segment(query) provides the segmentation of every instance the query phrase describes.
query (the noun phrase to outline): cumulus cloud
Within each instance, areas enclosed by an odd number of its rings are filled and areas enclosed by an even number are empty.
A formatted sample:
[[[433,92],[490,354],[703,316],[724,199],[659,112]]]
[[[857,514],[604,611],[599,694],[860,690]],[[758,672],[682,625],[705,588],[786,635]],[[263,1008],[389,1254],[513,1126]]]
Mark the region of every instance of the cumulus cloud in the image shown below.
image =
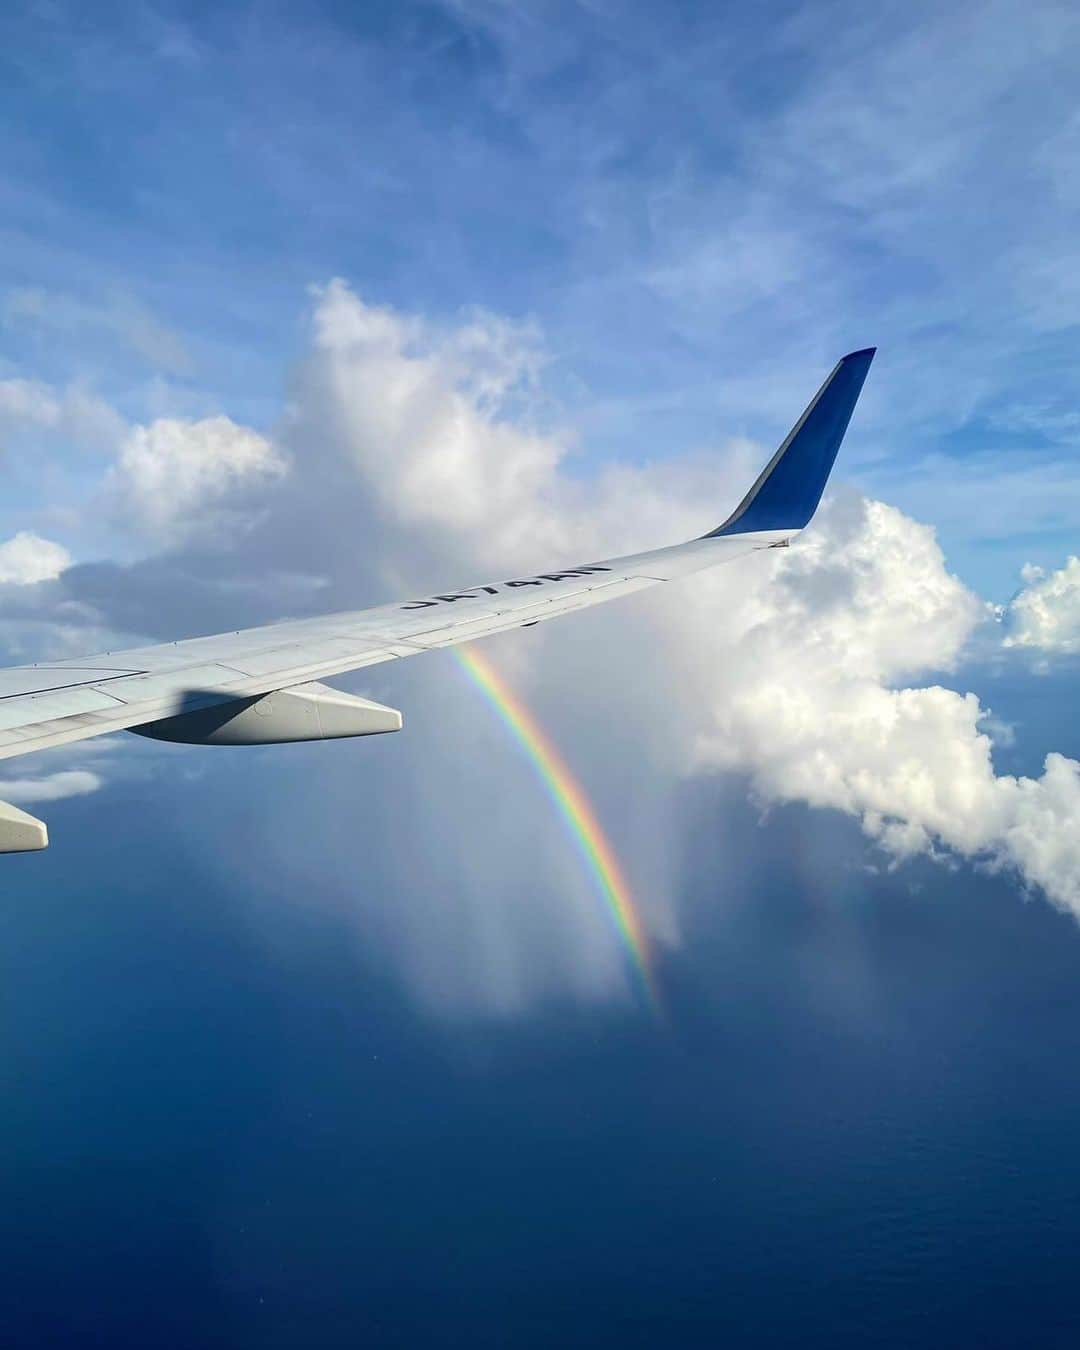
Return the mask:
[[[935,684],[904,687],[900,677],[952,667],[986,608],[949,573],[931,531],[881,503],[843,496],[831,503],[802,541],[777,563],[772,577],[747,573],[745,599],[736,607],[735,632],[713,683],[710,726],[697,737],[699,764],[747,773],[760,798],[836,808],[858,817],[867,833],[896,858],[942,850],[1013,870],[1056,902],[1080,914],[1080,852],[1076,843],[1080,812],[1080,765],[1052,754],[1038,780],[994,773],[990,721],[977,696]]]
[[[194,421],[166,417],[131,429],[122,444],[112,474],[112,484],[140,530],[162,542],[171,543],[219,524],[229,502],[239,491],[282,475],[285,467],[280,453],[266,438],[222,415]]]
[[[564,453],[559,443],[503,416],[506,404],[535,370],[536,358],[531,333],[491,316],[478,315],[461,328],[445,334],[387,309],[364,304],[338,279],[318,293],[313,326],[314,351],[299,411],[301,424],[312,416],[329,421],[340,445],[345,446],[382,508],[405,525],[433,523],[451,530],[492,533],[508,557],[521,547],[523,529],[532,538],[554,483],[553,471]]]
[[[1003,620],[1005,627],[1004,645],[1008,647],[1035,648],[1048,652],[1067,653],[1080,652],[1080,558],[1071,555],[1063,568],[1048,573],[1036,566],[1026,566],[1022,574],[1025,584],[1004,610]]]
[[[0,544],[0,584],[31,585],[56,578],[71,565],[71,558],[67,550],[61,545],[28,531],[22,531]]]
[[[66,770],[43,776],[14,779],[0,779],[0,798],[19,805],[51,802],[71,797],[88,795],[97,791],[103,786],[103,779],[97,774],[88,770]]]
[[[1080,915],[1080,778],[1075,761],[1051,754],[1037,779],[997,774],[993,761],[994,720],[975,694],[949,687],[948,676],[988,609],[949,572],[933,531],[886,504],[839,490],[792,549],[755,557],[607,609],[492,643],[493,652],[579,770],[634,878],[646,925],[658,941],[678,942],[672,802],[687,774],[735,774],[763,802],[798,802],[848,813],[891,859],[950,856],[1005,870]],[[377,602],[418,589],[573,562],[693,536],[723,517],[768,452],[734,440],[698,456],[581,474],[570,461],[570,439],[541,425],[536,333],[486,315],[471,315],[455,330],[365,303],[340,281],[315,293],[311,346],[274,442],[226,419],[158,422],[131,433],[114,471],[150,537],[171,551],[107,575],[94,592],[95,613],[106,623],[139,612],[167,631],[191,608],[194,576],[204,613],[230,604],[238,622]],[[443,654],[363,672],[364,691],[406,709],[406,733],[377,746],[321,747],[318,760],[292,751],[287,780],[266,772],[245,790],[258,798],[261,865],[275,886],[289,878],[293,895],[334,897],[358,919],[368,940],[383,942],[418,991],[433,1001],[514,1009],[557,990],[595,997],[624,987],[626,959],[589,882],[542,796],[533,796],[518,754]],[[210,564],[195,542],[206,520],[257,484],[261,516]],[[76,568],[55,583],[68,604],[94,576]],[[303,592],[277,585],[289,575],[323,579]]]
[[[602,766],[599,792],[620,796],[609,780],[626,765],[625,728],[633,725],[635,753],[649,764],[652,809],[669,796],[688,762],[698,771],[745,775],[760,800],[800,802],[847,812],[891,858],[948,853],[1014,872],[1021,881],[1080,913],[1080,869],[1074,844],[1080,789],[1075,762],[1052,755],[1039,778],[1016,778],[994,772],[992,716],[974,693],[950,689],[941,677],[953,667],[988,607],[949,573],[933,532],[883,503],[840,492],[792,550],[703,575],[671,594],[649,596],[617,613],[590,616],[595,642],[579,640],[571,623],[551,628],[531,645],[506,643],[498,649],[521,685],[569,739],[587,723],[576,742],[582,759]],[[406,574],[415,547],[438,551],[442,576],[482,577],[490,569],[555,563],[690,535],[720,516],[732,497],[728,486],[749,477],[756,457],[734,443],[708,464],[667,461],[582,481],[566,471],[565,443],[515,421],[505,411],[506,388],[486,403],[463,381],[461,347],[411,318],[369,307],[339,282],[319,294],[315,317],[316,342],[293,427],[312,430],[355,471],[377,513],[396,522],[379,540],[379,561]],[[449,781],[460,769],[430,763],[424,777],[431,801],[411,800],[407,814],[421,832],[451,814]],[[495,865],[478,828],[475,849],[487,849],[484,881],[493,905],[529,850],[520,844]],[[644,871],[669,822],[654,808],[626,846]],[[442,729],[443,749],[460,766],[466,738],[461,724]],[[661,903],[651,905],[650,921],[657,932],[677,933],[677,918]],[[514,938],[503,936],[501,971]]]
[[[650,606],[650,623],[662,622],[675,642],[663,657],[684,672],[692,667],[701,690],[700,714],[681,720],[699,765],[745,772],[762,798],[833,807],[857,816],[868,833],[896,857],[941,849],[1013,868],[1055,900],[1080,911],[1080,872],[1072,839],[1080,803],[1075,763],[1053,755],[1039,780],[995,775],[987,711],[975,695],[936,685],[897,687],[906,677],[950,670],[987,608],[948,571],[932,531],[882,503],[849,495],[834,500],[799,544],[773,564],[742,565],[737,579],[724,569],[702,578],[674,603]],[[533,539],[578,544],[616,505],[632,521],[667,494],[671,538],[690,523],[689,484],[669,467],[601,481],[578,502],[559,480],[557,447],[543,449],[454,388],[436,353],[427,352],[419,377],[385,313],[378,315],[377,355],[345,334],[343,315],[367,334],[364,304],[339,285],[328,298],[335,324],[322,330],[338,393],[354,411],[341,420],[347,437],[356,430],[354,403],[370,409],[356,376],[371,362],[384,383],[402,389],[419,382],[425,390],[425,414],[414,422],[395,421],[388,445],[406,472],[398,507],[455,529],[463,523],[460,500],[487,500],[492,454],[503,464],[521,454],[526,473],[511,495],[496,489],[498,532],[525,556]],[[455,497],[438,490],[439,474],[427,472],[446,426],[467,432],[454,442]],[[382,494],[395,495],[398,479],[366,452],[373,439],[365,426],[355,442],[364,472],[377,476]]]

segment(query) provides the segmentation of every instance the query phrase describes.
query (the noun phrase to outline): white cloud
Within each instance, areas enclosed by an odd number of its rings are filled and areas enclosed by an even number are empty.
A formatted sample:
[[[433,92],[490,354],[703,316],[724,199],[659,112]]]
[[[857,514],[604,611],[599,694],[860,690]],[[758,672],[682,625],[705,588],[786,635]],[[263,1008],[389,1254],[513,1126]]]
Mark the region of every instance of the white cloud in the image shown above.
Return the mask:
[[[110,481],[130,515],[128,522],[158,541],[169,543],[219,524],[236,493],[284,474],[286,465],[277,449],[264,437],[223,415],[195,421],[165,418],[132,428],[120,449]]]
[[[1006,607],[1003,618],[1006,633],[1004,646],[1036,648],[1047,652],[1070,653],[1080,652],[1080,558],[1070,555],[1064,567],[1048,574],[1042,568],[1027,566],[1022,573],[1025,585]]]
[[[0,798],[15,804],[31,804],[49,802],[71,797],[88,795],[97,791],[103,786],[103,781],[96,773],[86,770],[67,770],[43,776],[18,779],[0,780]]]
[[[992,758],[994,721],[977,697],[939,684],[988,609],[948,571],[933,531],[883,503],[840,491],[792,549],[756,557],[628,603],[494,646],[495,656],[581,773],[634,877],[648,928],[662,940],[677,941],[671,801],[686,772],[740,774],[762,801],[798,802],[848,813],[891,858],[950,855],[1007,870],[1080,915],[1080,779],[1074,761],[1051,754],[1039,779],[997,775]],[[405,594],[419,571],[455,584],[538,565],[559,565],[697,534],[723,516],[767,454],[738,441],[697,460],[666,460],[582,477],[566,467],[566,444],[532,426],[530,389],[537,367],[534,334],[474,315],[455,333],[367,304],[337,281],[316,294],[313,344],[282,434],[303,471],[286,478],[272,443],[227,419],[157,422],[132,433],[115,471],[150,538],[175,545],[196,532],[245,485],[264,483],[261,525],[234,541],[225,589],[252,574],[267,593],[275,575],[320,570],[328,579],[320,609],[358,603],[355,581],[366,573],[395,578]],[[404,707],[412,733],[379,748],[379,791],[347,752],[322,754],[304,787],[297,782],[311,761],[293,757],[287,780],[259,778],[264,865],[304,895],[334,894],[385,945],[424,998],[512,1010],[558,989],[597,997],[621,986],[626,962],[586,874],[486,708],[433,657],[376,671],[370,693]],[[112,573],[97,603],[122,613],[124,585],[141,586],[139,570]],[[388,904],[384,888],[366,884],[372,874],[393,875],[409,902]]]
[[[709,727],[698,735],[699,764],[746,773],[764,800],[799,801],[856,815],[869,835],[896,858],[946,849],[964,857],[1013,868],[1027,884],[1040,886],[1053,901],[1080,914],[1080,856],[1074,836],[1080,813],[1080,765],[1053,754],[1039,780],[994,774],[990,722],[976,695],[939,686],[894,687],[899,677],[951,666],[985,608],[947,572],[931,531],[878,502],[843,497],[829,504],[804,540],[777,563],[771,578],[746,568],[745,593],[722,661],[715,650]]]
[[[976,697],[936,685],[896,688],[897,680],[952,667],[986,607],[948,571],[932,531],[883,504],[849,495],[834,499],[802,541],[773,565],[760,561],[712,574],[652,611],[675,641],[663,657],[683,674],[693,669],[702,697],[698,711],[680,719],[700,765],[746,772],[762,797],[833,807],[858,816],[867,832],[895,855],[939,849],[1010,865],[1060,903],[1080,909],[1080,876],[1068,840],[1080,794],[1073,762],[1054,756],[1040,780],[995,775],[986,712]],[[375,384],[362,376],[369,360],[393,410],[390,463],[374,465],[367,451],[372,441],[366,423],[359,438],[362,472],[377,476],[380,493],[403,511],[458,529],[473,518],[459,506],[465,499],[494,521],[500,538],[532,539],[583,539],[613,510],[634,520],[666,497],[672,538],[692,517],[686,478],[666,464],[662,474],[646,470],[599,482],[578,502],[560,479],[557,448],[509,427],[459,392],[435,352],[425,355],[419,375],[408,352],[384,346],[391,317],[380,311],[377,326],[383,342],[375,358],[352,341],[327,349],[340,397],[370,418]],[[340,286],[328,298],[336,328],[364,328],[365,306]],[[449,424],[463,431],[452,447],[454,493],[441,490],[446,469],[439,430]],[[423,414],[412,420],[400,410],[415,387],[423,388]],[[354,416],[345,418],[346,436],[357,427]]]
[[[563,451],[560,445],[501,416],[505,404],[536,369],[532,333],[479,313],[460,329],[444,335],[390,310],[362,304],[339,279],[318,293],[314,324],[315,353],[303,398],[305,415],[331,410],[337,435],[347,445],[371,491],[402,524],[437,523],[454,531],[487,530],[500,538],[505,525],[515,536],[503,541],[508,551],[520,546],[522,528],[531,533]]]
[[[1073,842],[1080,787],[1074,762],[1052,755],[1039,779],[998,775],[992,761],[994,720],[976,697],[917,677],[950,670],[989,609],[948,571],[933,531],[884,504],[841,491],[792,550],[728,567],[590,619],[588,633],[572,622],[496,648],[496,656],[589,777],[599,801],[620,801],[635,829],[617,837],[637,876],[655,877],[642,902],[654,933],[677,933],[669,877],[660,876],[672,826],[663,808],[685,770],[744,774],[761,800],[799,802],[848,812],[891,857],[955,855],[1012,872],[1080,914],[1080,868]],[[764,456],[739,443],[704,463],[666,461],[581,480],[565,470],[565,447],[512,417],[503,387],[496,398],[480,396],[462,343],[415,320],[369,306],[336,282],[316,300],[315,347],[291,417],[294,443],[319,443],[349,467],[383,527],[376,540],[358,528],[347,567],[373,566],[408,578],[418,550],[439,575],[470,580],[501,569],[563,562],[692,535],[720,516]],[[411,906],[378,916],[405,967],[429,995],[516,1004],[553,981],[611,987],[612,940],[592,923],[594,904],[552,860],[522,799],[487,789],[488,776],[514,772],[486,745],[487,772],[474,764],[478,722],[455,702],[405,774],[411,747],[396,751],[393,791],[408,838],[454,839],[453,846],[417,853],[388,824],[385,843],[408,860]],[[633,727],[633,760],[648,765],[627,784],[627,727]],[[544,924],[534,925],[522,895],[542,895]],[[428,716],[438,694],[418,669]],[[571,903],[552,905],[554,886]]]
[[[22,531],[0,544],[0,584],[30,585],[55,578],[71,565],[72,560],[67,550],[61,545],[28,531]]]
[[[40,437],[44,434],[95,449],[109,449],[117,444],[125,429],[124,421],[107,402],[87,388],[75,383],[62,389],[41,381],[22,378],[0,379],[0,431],[8,443],[16,437]]]

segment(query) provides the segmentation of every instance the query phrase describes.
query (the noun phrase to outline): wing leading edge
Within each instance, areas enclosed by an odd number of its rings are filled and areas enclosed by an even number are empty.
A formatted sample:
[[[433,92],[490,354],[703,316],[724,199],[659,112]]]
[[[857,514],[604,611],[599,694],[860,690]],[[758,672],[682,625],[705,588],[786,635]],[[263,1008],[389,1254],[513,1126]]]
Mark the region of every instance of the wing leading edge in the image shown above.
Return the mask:
[[[456,590],[390,605],[102,655],[82,660],[0,670],[0,760],[127,728],[163,739],[209,743],[247,744],[370,734],[400,728],[400,714],[317,683],[333,675],[547,620],[689,574],[748,553],[786,544],[814,515],[875,351],[868,348],[842,358],[738,507],[720,526],[695,540],[655,550]],[[41,822],[0,802],[0,852],[44,848],[48,838]]]

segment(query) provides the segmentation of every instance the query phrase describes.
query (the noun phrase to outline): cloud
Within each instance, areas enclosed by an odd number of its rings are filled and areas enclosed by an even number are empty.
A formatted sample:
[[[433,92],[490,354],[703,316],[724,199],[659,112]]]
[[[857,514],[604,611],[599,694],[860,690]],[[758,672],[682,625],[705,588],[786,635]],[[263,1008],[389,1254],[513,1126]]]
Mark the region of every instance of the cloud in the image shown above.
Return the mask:
[[[165,543],[220,527],[231,501],[243,490],[283,474],[286,468],[279,452],[266,438],[222,415],[196,421],[166,418],[132,428],[120,448],[109,484],[119,497],[123,509],[130,513],[129,523],[147,535]]]
[[[116,338],[154,369],[171,374],[189,374],[193,364],[182,337],[164,324],[135,297],[118,291],[98,302],[81,299],[69,294],[25,287],[12,289],[5,296],[2,309],[3,320],[10,326],[40,329],[97,343],[103,339]]]
[[[0,379],[0,430],[7,445],[20,444],[19,439],[44,433],[94,449],[113,448],[126,428],[123,420],[107,402],[89,389],[76,384],[61,389],[42,381],[22,378]]]
[[[797,544],[645,595],[639,600],[491,644],[490,650],[584,779],[633,879],[646,925],[658,941],[678,943],[678,821],[671,806],[688,775],[734,775],[763,802],[795,802],[848,813],[895,863],[919,853],[1002,869],[1080,914],[1080,778],[1074,761],[1052,754],[1038,779],[997,774],[992,760],[994,719],[974,693],[949,688],[947,678],[989,610],[947,567],[933,531],[885,503],[838,490]],[[581,473],[568,437],[543,425],[535,331],[471,313],[456,328],[366,303],[339,280],[315,292],[310,346],[273,441],[222,417],[200,422],[162,421],[133,431],[113,472],[149,541],[167,546],[141,562],[69,569],[54,584],[57,604],[91,603],[96,622],[169,633],[231,627],[284,614],[326,611],[538,566],[562,565],[693,536],[722,518],[769,452],[738,439],[699,455]],[[406,710],[406,732],[382,745],[291,750],[287,775],[264,772],[244,784],[261,836],[257,863],[230,847],[219,860],[225,870],[244,865],[248,894],[288,883],[291,896],[342,906],[370,942],[382,943],[420,996],[439,1005],[515,1010],[554,993],[601,998],[626,986],[626,956],[558,820],[489,712],[440,655],[361,674],[363,690]],[[259,490],[249,529],[206,546],[206,520]]]
[[[55,425],[60,416],[60,403],[53,391],[43,382],[18,378],[0,381],[0,416],[9,421],[33,423],[46,426]]]
[[[881,503],[843,496],[832,501],[799,546],[778,562],[771,577],[747,574],[745,596],[730,619],[733,638],[716,666],[709,728],[698,736],[698,762],[703,766],[744,772],[763,801],[799,801],[856,815],[867,834],[896,859],[941,851],[1010,869],[1080,916],[1080,852],[1074,843],[1080,815],[1080,765],[1052,754],[1038,780],[994,773],[990,719],[977,697],[936,684],[896,687],[900,677],[952,667],[986,608],[948,573],[931,531]]]
[[[1057,768],[1022,787],[994,772],[988,710],[943,675],[979,612],[911,519],[939,522],[952,565],[992,589],[1025,558],[1056,559],[1080,516],[1080,479],[1062,445],[1075,441],[1077,236],[1062,208],[1076,201],[1076,20],[1068,4],[1036,0],[1019,25],[1012,4],[796,9],[765,25],[739,10],[718,24],[704,7],[589,5],[453,2],[427,26],[357,31],[305,14],[263,14],[257,41],[228,17],[218,47],[197,52],[210,120],[157,118],[171,38],[158,23],[121,23],[92,46],[53,41],[41,70],[58,110],[75,109],[144,191],[118,230],[62,164],[36,154],[33,116],[11,129],[8,254],[30,285],[8,302],[9,358],[61,383],[5,383],[5,470],[26,450],[78,441],[59,369],[93,373],[148,444],[110,481],[120,512],[57,513],[87,499],[85,458],[33,458],[4,508],[52,513],[21,520],[94,561],[0,596],[27,653],[54,616],[69,652],[103,646],[98,626],[169,636],[363,603],[502,572],[661,542],[713,524],[754,470],[761,445],[715,441],[716,424],[767,440],[809,392],[803,372],[826,368],[845,347],[880,341],[882,354],[840,467],[903,515],[848,499],[831,506],[797,549],[493,647],[588,781],[648,893],[671,895],[669,803],[689,760],[772,799],[811,801],[851,813],[892,849],[954,850],[1042,876],[1065,821],[1070,779]],[[433,984],[499,987],[506,1000],[612,968],[584,894],[559,874],[542,807],[524,824],[518,763],[483,738],[486,714],[452,695],[446,660],[433,656],[373,674],[388,699],[408,696],[411,732],[378,745],[321,753],[307,793],[324,802],[329,764],[353,764],[338,855],[354,880],[382,858],[385,879],[422,875],[393,917],[395,950]],[[195,418],[222,411],[261,430],[269,424],[270,377],[294,342],[290,294],[328,247],[344,268],[375,279],[382,304],[363,304],[339,282],[317,296],[311,351],[288,391],[294,405],[265,440],[293,471],[236,473],[198,448]],[[420,296],[434,310],[468,299],[541,318],[558,360],[546,375],[590,449],[582,456],[545,407],[536,334],[490,314],[434,323],[402,310]],[[183,375],[189,346],[213,389],[138,390],[144,361]],[[1050,851],[1019,848],[1021,800]],[[94,437],[115,456],[131,429],[115,421]],[[654,928],[677,928],[665,899],[645,896]],[[325,884],[327,850],[312,855],[306,894]],[[185,448],[172,459],[153,433],[171,425]],[[392,767],[373,786],[360,753]],[[914,571],[873,553],[910,548]],[[383,811],[378,839],[355,822]],[[184,316],[180,340],[157,316]],[[280,751],[291,778],[305,758]],[[267,255],[281,284],[266,286]]]
[[[553,471],[565,451],[559,444],[501,415],[508,400],[536,370],[533,334],[490,315],[477,315],[460,328],[444,333],[386,309],[360,303],[342,280],[335,280],[316,295],[313,329],[315,353],[309,367],[303,414],[332,412],[337,432],[383,508],[407,526],[434,523],[454,531],[500,531],[505,520],[520,541],[520,531],[553,484]]]
[[[951,670],[989,610],[948,571],[933,531],[885,504],[841,491],[789,552],[722,569],[609,614],[590,616],[590,635],[555,626],[530,645],[506,643],[496,649],[520,687],[582,764],[592,765],[600,800],[625,799],[626,728],[632,727],[642,795],[656,808],[686,771],[739,773],[762,801],[799,802],[849,813],[895,861],[920,853],[957,856],[1011,871],[1058,903],[1080,913],[1080,871],[1072,842],[1080,793],[1074,761],[1051,755],[1040,778],[999,776],[993,766],[992,716],[975,695],[916,678]],[[375,551],[384,572],[408,575],[414,548],[445,576],[474,579],[499,568],[558,563],[687,536],[722,515],[733,482],[747,481],[763,454],[734,443],[708,463],[671,461],[582,479],[567,470],[567,447],[506,414],[505,394],[486,404],[468,387],[459,346],[417,320],[367,306],[340,282],[317,296],[314,344],[292,431],[317,438],[357,475],[368,506],[386,522]],[[546,867],[499,813],[504,850],[453,806],[476,730],[456,707],[425,752],[423,795],[402,780],[394,788],[418,837],[439,838],[452,818],[455,849],[441,853],[424,885],[425,859],[412,857],[413,895],[431,891],[446,908],[448,878],[458,870],[471,909],[501,905],[528,857],[534,880]],[[394,939],[413,969],[442,968],[431,941],[447,942],[445,924],[427,911]],[[642,876],[665,854],[663,810],[641,811],[641,829],[622,842]],[[514,940],[515,923],[500,912],[500,975],[513,967],[518,994],[539,978]],[[567,944],[602,967],[574,912],[552,921]],[[678,917],[662,901],[649,907],[653,930],[676,934]]]
[[[0,544],[0,584],[30,585],[54,579],[71,565],[72,560],[66,549],[61,545],[28,531],[20,531],[14,537]]]
[[[43,776],[17,779],[0,779],[0,798],[16,804],[32,804],[50,802],[77,796],[84,796],[98,791],[103,785],[103,780],[96,773],[86,770],[66,770]]]
[[[1004,645],[1008,647],[1035,648],[1045,652],[1066,653],[1080,652],[1080,558],[1071,555],[1063,568],[1047,573],[1039,567],[1027,566],[1022,573],[1025,584],[1006,607],[1003,618],[1005,629]]]

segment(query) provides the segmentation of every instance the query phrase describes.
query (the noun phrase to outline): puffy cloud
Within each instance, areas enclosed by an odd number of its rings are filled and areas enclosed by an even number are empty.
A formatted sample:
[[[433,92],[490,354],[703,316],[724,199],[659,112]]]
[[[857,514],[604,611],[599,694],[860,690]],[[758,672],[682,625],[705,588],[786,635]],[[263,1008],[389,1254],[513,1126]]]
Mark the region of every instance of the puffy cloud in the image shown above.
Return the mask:
[[[71,558],[64,546],[27,531],[20,531],[14,537],[0,544],[0,584],[30,585],[54,579],[71,565]]]
[[[158,541],[170,543],[218,525],[240,491],[282,475],[286,466],[279,452],[266,438],[222,415],[196,421],[166,418],[132,428],[122,444],[112,475],[112,486],[119,492],[123,506],[133,514],[132,524]]]
[[[1005,609],[1003,618],[1005,626],[1004,646],[1036,648],[1049,652],[1070,653],[1080,652],[1080,558],[1070,555],[1064,567],[1048,574],[1042,568],[1027,566],[1022,573],[1025,584]]]
[[[697,698],[682,703],[676,742],[693,753],[697,766],[746,772],[760,797],[838,809],[857,816],[868,833],[895,857],[941,849],[1014,869],[1056,901],[1080,910],[1080,875],[1070,843],[1080,792],[1074,762],[1053,755],[1038,780],[996,775],[988,715],[976,696],[936,684],[897,688],[899,681],[952,668],[987,607],[948,572],[933,531],[882,503],[843,493],[829,504],[798,544],[775,560],[758,560],[703,576],[677,596],[638,607],[666,636],[661,660],[645,663],[658,687],[666,681],[660,666],[678,669],[685,689],[691,672]],[[491,558],[528,558],[542,540],[554,560],[600,535],[630,547],[631,526],[649,519],[671,539],[701,523],[700,480],[684,466],[623,472],[571,490],[557,444],[509,424],[497,400],[488,407],[462,387],[459,347],[450,358],[415,323],[367,307],[339,282],[322,294],[316,314],[317,343],[332,377],[323,386],[345,446],[380,497],[409,524],[418,517],[447,531],[456,550],[465,547],[464,530],[493,520],[497,537],[475,551]],[[521,672],[544,697],[539,672]]]
[[[508,558],[543,525],[549,532],[553,516],[543,508],[555,484],[553,472],[564,452],[561,444],[502,415],[535,371],[537,361],[532,331],[486,315],[476,315],[459,330],[444,334],[387,309],[365,305],[337,279],[318,293],[313,326],[315,349],[297,410],[301,428],[312,417],[322,420],[356,466],[380,506],[405,526],[436,524],[453,531],[486,531]]]
[[[931,531],[881,503],[845,496],[829,504],[804,540],[778,561],[771,577],[745,569],[748,586],[722,660],[715,661],[709,728],[698,735],[698,763],[747,773],[761,798],[836,808],[859,817],[865,831],[896,858],[943,849],[970,858],[1012,868],[1056,902],[1080,914],[1080,854],[1075,841],[1080,812],[1080,765],[1052,754],[1040,779],[996,775],[987,713],[975,695],[939,686],[894,687],[898,677],[952,666],[985,609],[947,570]]]
[[[674,940],[679,921],[670,904],[670,817],[665,807],[685,770],[744,774],[761,800],[799,802],[849,813],[891,858],[949,853],[1012,871],[1057,902],[1080,912],[1080,874],[1072,841],[1080,791],[1074,762],[1052,755],[1039,779],[998,775],[992,760],[994,721],[975,694],[916,678],[952,669],[988,608],[947,570],[933,531],[884,504],[841,491],[793,548],[716,571],[589,618],[589,633],[570,622],[498,645],[495,654],[580,767],[611,818],[635,822],[617,841],[632,862],[651,930]],[[765,454],[739,442],[698,461],[663,461],[582,478],[566,468],[566,445],[523,420],[514,393],[532,379],[531,335],[503,330],[497,376],[470,366],[470,342],[484,362],[491,346],[364,303],[339,281],[317,294],[314,347],[289,418],[293,445],[316,444],[349,473],[356,497],[341,508],[353,525],[349,553],[332,565],[409,578],[420,559],[432,576],[474,580],[500,570],[561,563],[689,536],[720,518]],[[522,799],[506,794],[498,746],[484,746],[496,790],[473,762],[484,721],[439,688],[448,672],[410,663],[408,676],[383,674],[376,696],[398,700],[385,680],[405,681],[425,709],[424,746],[394,748],[394,778],[381,777],[396,814],[380,826],[383,844],[408,860],[410,906],[373,917],[420,988],[440,998],[485,998],[510,1007],[554,983],[610,989],[619,961],[583,887],[551,860]],[[454,841],[429,855],[406,844],[416,837]],[[627,727],[633,727],[633,757],[649,771],[627,776]],[[330,532],[344,528],[326,499],[319,508]],[[525,894],[542,906],[543,922],[534,924]],[[342,782],[339,799],[348,802],[356,788]],[[348,850],[347,831],[327,847]],[[278,521],[277,548],[289,546]]]
[[[975,695],[942,682],[988,610],[948,570],[933,532],[886,504],[839,491],[792,549],[771,551],[620,605],[493,643],[492,652],[582,775],[633,876],[647,927],[659,941],[678,941],[675,796],[686,774],[739,774],[763,802],[799,802],[849,813],[891,858],[953,855],[1013,873],[1080,914],[1080,780],[1075,762],[1052,754],[1038,779],[997,774],[992,760],[994,721]],[[768,452],[736,440],[708,454],[581,475],[568,462],[567,440],[538,426],[536,334],[479,314],[450,330],[365,303],[339,281],[316,293],[311,347],[278,438],[298,468],[287,478],[273,443],[225,419],[159,422],[131,433],[115,471],[150,535],[171,545],[171,553],[123,568],[74,569],[55,583],[67,604],[90,595],[98,622],[189,631],[380,601],[424,583],[455,584],[688,538],[723,517]],[[339,900],[429,1000],[513,1010],[556,990],[596,997],[622,987],[626,960],[592,887],[511,745],[444,655],[377,668],[359,677],[364,691],[407,710],[407,733],[380,746],[320,747],[318,760],[291,751],[287,778],[265,773],[244,788],[258,799],[261,867],[295,894]],[[213,558],[194,539],[220,508],[232,509],[257,485],[261,518]],[[388,903],[388,889],[405,889],[408,901]]]
[[[0,779],[0,799],[23,805],[50,802],[72,797],[88,795],[97,791],[103,786],[103,780],[94,772],[87,770],[66,770],[43,776],[14,779]]]

